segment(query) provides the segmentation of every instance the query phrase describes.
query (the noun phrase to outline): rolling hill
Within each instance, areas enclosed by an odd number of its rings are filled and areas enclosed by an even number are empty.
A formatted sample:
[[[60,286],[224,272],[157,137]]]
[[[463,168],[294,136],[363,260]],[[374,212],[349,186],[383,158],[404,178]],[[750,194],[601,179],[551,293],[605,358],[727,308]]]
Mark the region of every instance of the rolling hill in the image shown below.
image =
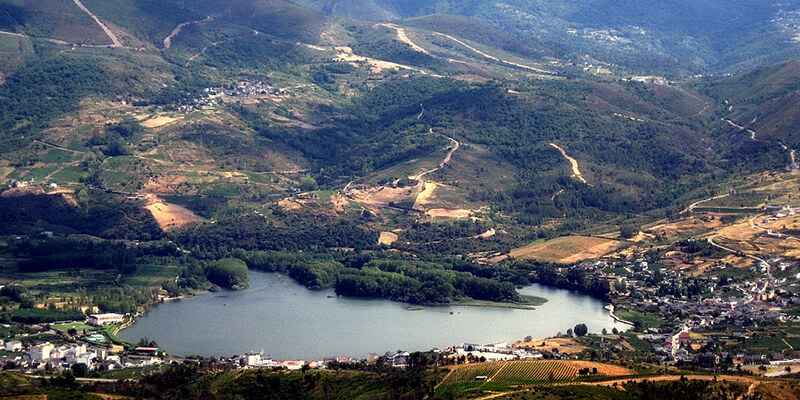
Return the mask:
[[[797,54],[797,45],[792,39],[797,33],[796,16],[797,4],[772,1],[736,1],[708,0],[700,2],[679,0],[663,1],[610,1],[606,0],[533,2],[521,0],[487,2],[470,0],[425,2],[413,1],[372,0],[366,3],[330,0],[296,0],[295,2],[312,9],[337,15],[374,20],[398,20],[434,14],[460,15],[480,20],[507,32],[548,43],[552,47],[563,51],[562,56],[588,55],[594,59],[627,67],[637,71],[647,71],[667,74],[725,70],[740,70],[781,60]]]
[[[450,302],[461,296],[513,302],[510,290],[527,272],[485,267],[472,258],[507,253],[537,239],[577,233],[594,234],[672,216],[736,177],[786,167],[789,158],[768,135],[780,136],[788,145],[795,117],[783,104],[795,97],[796,60],[731,77],[700,79],[679,74],[692,69],[681,61],[661,63],[669,52],[661,47],[640,58],[641,47],[622,47],[637,62],[657,63],[683,78],[671,80],[650,74],[635,76],[630,68],[574,54],[585,30],[573,41],[552,26],[537,32],[492,22],[505,8],[479,3],[432,3],[430,11],[419,3],[390,3],[406,7],[387,9],[390,14],[406,18],[389,24],[333,17],[280,0],[130,2],[85,0],[59,40],[32,15],[42,3],[4,2],[3,12],[14,19],[0,35],[4,82],[0,87],[0,172],[2,182],[0,234],[31,235],[45,230],[64,235],[90,235],[101,239],[150,241],[166,238],[191,251],[191,260],[229,258],[234,250],[252,264],[289,273],[313,288],[340,285],[339,290],[425,302]],[[442,297],[416,291],[441,276],[460,289]],[[578,22],[586,6],[558,2],[546,12]],[[731,122],[740,124],[759,115],[751,125],[764,133],[762,141],[731,133]],[[393,294],[361,291],[386,276],[405,289]],[[345,254],[390,249],[398,252],[377,252],[374,270],[360,271],[367,261]],[[315,262],[306,266],[290,254],[301,249]],[[413,260],[405,278],[398,278],[397,265]],[[72,16],[75,11],[66,3],[49,11]],[[609,24],[630,24],[630,19],[608,17]],[[330,3],[330,11],[354,3]],[[591,51],[602,53],[606,47],[591,45]]]

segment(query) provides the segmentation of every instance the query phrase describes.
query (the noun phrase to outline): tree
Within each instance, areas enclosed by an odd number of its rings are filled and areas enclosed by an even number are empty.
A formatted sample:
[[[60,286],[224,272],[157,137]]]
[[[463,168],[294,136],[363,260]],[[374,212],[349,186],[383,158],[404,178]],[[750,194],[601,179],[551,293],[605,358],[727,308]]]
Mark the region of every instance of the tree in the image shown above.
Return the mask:
[[[638,234],[640,230],[638,227],[630,225],[626,225],[628,226],[622,226],[620,229],[620,236],[623,238],[628,239],[632,238]]]
[[[568,328],[566,332],[566,336],[571,337],[573,337],[573,330],[572,328]]]
[[[73,373],[75,377],[84,377],[88,376],[89,371],[87,365],[83,363],[75,363],[77,364],[73,364],[71,368]]]
[[[318,188],[318,184],[316,180],[312,177],[309,175],[304,175],[304,176],[300,178],[300,186],[301,190],[306,191],[312,191],[317,189]]]
[[[612,334],[619,334],[619,330],[615,327],[613,327],[612,330]]]
[[[582,324],[577,324],[574,328],[574,333],[578,336],[585,336],[588,332],[588,328],[585,324],[581,323]]]

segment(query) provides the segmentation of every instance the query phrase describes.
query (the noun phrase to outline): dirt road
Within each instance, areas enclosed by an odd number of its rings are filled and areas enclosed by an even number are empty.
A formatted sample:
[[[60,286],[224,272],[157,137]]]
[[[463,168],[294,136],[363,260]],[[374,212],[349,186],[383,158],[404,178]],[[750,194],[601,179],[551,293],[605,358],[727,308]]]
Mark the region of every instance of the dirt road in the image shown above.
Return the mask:
[[[202,20],[185,22],[178,25],[176,27],[163,41],[165,49],[170,49],[172,40],[180,33],[183,28],[189,25],[196,24],[211,22],[213,19],[213,17],[209,16]]]
[[[772,279],[771,270],[771,265],[763,259],[753,255],[747,254],[720,244],[714,241],[721,235],[717,234],[708,238],[707,240],[709,244],[720,249],[727,251],[734,254],[742,254],[746,257],[758,262],[760,267],[764,267],[766,270],[765,274],[766,276],[766,282],[764,283],[764,287],[759,289],[759,294],[764,294],[767,290]]]
[[[779,140],[771,140],[761,139],[757,138],[757,133],[753,130],[749,128],[742,126],[727,118],[723,118],[722,120],[732,126],[742,131],[749,133],[751,140],[756,141],[768,143],[776,143],[780,145],[783,150],[788,151],[791,159],[791,164],[795,164],[795,150],[789,148],[786,144]]]
[[[560,151],[563,157],[570,162],[573,173],[572,177],[575,177],[583,183],[589,185],[585,178],[583,176],[579,168],[579,164],[578,164],[577,160],[567,154],[565,150],[556,144],[551,142],[550,145]]]
[[[440,134],[451,141],[452,145],[450,149],[446,155],[444,159],[436,168],[425,170],[416,176],[416,179],[421,181],[424,176],[437,171],[442,168],[451,161],[453,154],[460,148],[460,143],[454,139],[448,136]],[[428,131],[432,134],[434,133],[432,128]]]
[[[111,40],[113,44],[113,47],[123,47],[122,43],[119,40],[115,34],[94,14],[86,7],[83,4],[80,0],[72,0],[77,6],[91,17],[106,34]]]
[[[431,184],[425,183],[423,179],[425,175],[438,171],[451,161],[453,154],[460,148],[460,143],[451,137],[441,134],[443,136],[451,141],[452,145],[442,162],[436,168],[425,170],[418,174],[415,178],[417,180],[422,184],[424,189],[417,195],[415,202],[412,208],[416,210],[421,210],[422,207],[433,194],[437,185],[432,183]],[[433,134],[433,128],[429,128],[429,133]]]
[[[551,71],[550,71],[530,66],[502,59],[491,55],[471,46],[463,41],[450,35],[438,32],[434,32],[434,34],[444,37],[453,41],[463,46],[477,54],[485,58],[512,66],[524,69],[543,74],[550,75],[556,75]]]
[[[718,195],[708,198],[697,201],[688,206],[688,207],[680,212],[680,214],[684,214],[685,213],[690,212],[699,205],[703,203],[717,199],[723,198],[729,196],[729,194],[721,194],[723,195]]]
[[[404,28],[398,26],[393,24],[386,23],[382,23],[375,26],[381,26],[396,30],[398,40],[409,45],[413,50],[423,53],[427,55],[432,56],[432,55],[429,51],[418,45],[409,38]]]

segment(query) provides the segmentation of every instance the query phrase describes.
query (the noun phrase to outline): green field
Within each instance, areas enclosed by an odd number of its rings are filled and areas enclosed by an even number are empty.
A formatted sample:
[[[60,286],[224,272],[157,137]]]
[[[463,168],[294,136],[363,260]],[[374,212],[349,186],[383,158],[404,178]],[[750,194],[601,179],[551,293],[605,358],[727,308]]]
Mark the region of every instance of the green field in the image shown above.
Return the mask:
[[[87,324],[79,322],[63,324],[52,325],[52,328],[57,330],[61,332],[66,332],[71,328],[76,330],[80,332],[85,330],[87,332],[96,330],[96,328]]]

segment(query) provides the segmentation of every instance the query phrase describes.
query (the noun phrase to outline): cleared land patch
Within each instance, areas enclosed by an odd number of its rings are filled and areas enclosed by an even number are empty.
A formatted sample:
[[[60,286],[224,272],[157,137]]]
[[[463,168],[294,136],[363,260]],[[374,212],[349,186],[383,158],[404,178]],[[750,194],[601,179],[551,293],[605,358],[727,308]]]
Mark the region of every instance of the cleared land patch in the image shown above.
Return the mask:
[[[521,348],[531,348],[539,350],[545,350],[550,351],[555,348],[559,353],[566,354],[576,354],[581,352],[587,348],[571,339],[555,338],[551,338],[549,339],[535,339],[529,342],[525,342],[512,344],[512,347]]]
[[[523,259],[533,259],[542,261],[564,263],[571,263],[586,259],[599,258],[613,251],[619,247],[620,242],[618,241],[593,237],[579,236],[567,236],[550,240],[543,243],[514,250],[509,255],[514,258]]]
[[[146,128],[157,128],[169,124],[178,120],[180,118],[176,118],[167,116],[158,116],[153,118],[148,119],[141,122],[141,125]]]
[[[144,207],[149,211],[150,211],[162,230],[168,231],[174,229],[193,223],[201,221],[201,218],[196,215],[190,210],[177,205],[161,202],[155,202]]]
[[[468,218],[472,215],[473,211],[465,209],[433,209],[426,212],[426,214],[432,218],[443,218],[464,219]]]
[[[392,232],[381,232],[378,242],[379,246],[381,244],[390,245],[397,241],[398,239],[398,235]]]

